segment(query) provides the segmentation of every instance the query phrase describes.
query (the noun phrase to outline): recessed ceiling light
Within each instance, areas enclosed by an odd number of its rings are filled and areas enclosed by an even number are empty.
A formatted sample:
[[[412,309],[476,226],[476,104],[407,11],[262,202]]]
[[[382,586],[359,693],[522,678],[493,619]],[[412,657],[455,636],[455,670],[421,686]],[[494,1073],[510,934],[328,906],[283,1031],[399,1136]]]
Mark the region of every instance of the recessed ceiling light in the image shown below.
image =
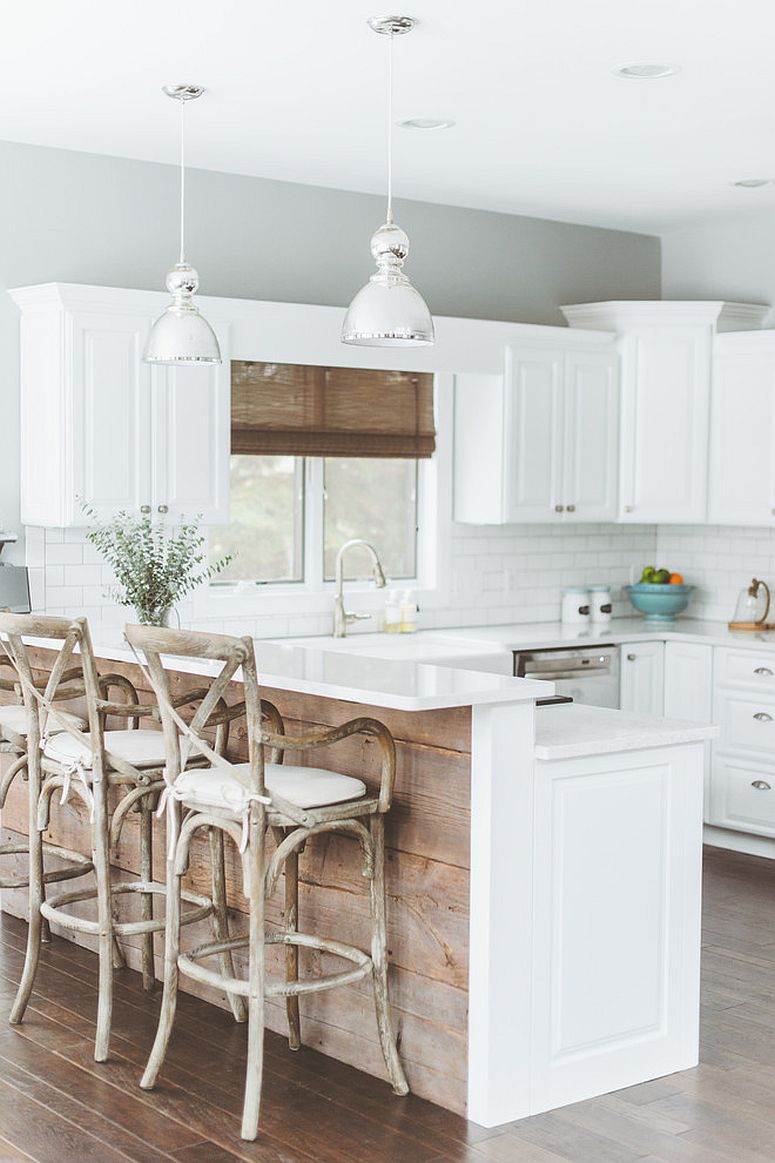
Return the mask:
[[[418,117],[403,120],[398,122],[398,126],[402,128],[416,130],[429,130],[446,129],[454,126],[455,122],[448,119],[441,119]]]
[[[634,63],[616,67],[611,71],[616,75],[625,79],[657,79],[677,74],[680,70],[680,66],[671,64],[649,63]]]
[[[771,179],[757,178],[752,178],[750,179],[744,179],[732,182],[731,184],[736,187],[743,188],[758,188],[775,184],[775,180]]]

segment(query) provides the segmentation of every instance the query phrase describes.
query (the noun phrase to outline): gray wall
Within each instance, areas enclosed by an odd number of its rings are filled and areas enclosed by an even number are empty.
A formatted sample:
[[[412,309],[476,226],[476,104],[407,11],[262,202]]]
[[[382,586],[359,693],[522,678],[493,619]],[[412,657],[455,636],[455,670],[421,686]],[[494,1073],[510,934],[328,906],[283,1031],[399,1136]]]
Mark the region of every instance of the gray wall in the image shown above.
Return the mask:
[[[775,305],[775,204],[768,210],[735,218],[667,231],[662,237],[662,294],[665,299],[719,299]],[[753,195],[765,194],[769,202],[773,202],[772,192],[752,190]],[[775,326],[775,312],[771,312],[765,326]]]
[[[0,142],[0,288],[56,281],[162,289],[166,269],[176,257],[177,172],[170,166]],[[658,298],[660,294],[660,243],[655,237],[501,214],[398,200],[397,217],[414,243],[407,267],[435,314],[561,324],[560,303],[612,298]],[[195,170],[189,184],[188,256],[201,272],[203,294],[345,306],[370,273],[369,237],[383,219],[384,201],[374,196]],[[0,293],[0,421],[0,526],[16,527],[18,520],[18,351],[16,307]]]

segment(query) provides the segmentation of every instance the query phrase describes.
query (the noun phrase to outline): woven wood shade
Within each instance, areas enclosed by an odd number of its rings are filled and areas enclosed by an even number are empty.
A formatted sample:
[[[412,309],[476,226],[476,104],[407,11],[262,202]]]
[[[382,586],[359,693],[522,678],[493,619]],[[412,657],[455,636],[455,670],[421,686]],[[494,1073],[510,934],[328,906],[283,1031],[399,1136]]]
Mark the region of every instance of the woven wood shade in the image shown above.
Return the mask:
[[[424,373],[232,361],[231,447],[232,453],[327,456],[429,458],[436,448],[433,406],[433,374]]]

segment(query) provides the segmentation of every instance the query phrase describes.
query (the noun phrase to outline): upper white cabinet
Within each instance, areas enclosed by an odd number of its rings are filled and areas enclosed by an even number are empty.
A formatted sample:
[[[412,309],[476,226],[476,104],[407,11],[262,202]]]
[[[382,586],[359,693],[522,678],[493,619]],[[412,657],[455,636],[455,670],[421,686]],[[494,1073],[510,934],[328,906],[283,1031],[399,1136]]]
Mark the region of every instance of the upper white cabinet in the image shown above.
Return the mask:
[[[714,345],[712,389],[708,519],[711,523],[766,526],[775,524],[775,331],[717,336]]]
[[[455,380],[454,520],[476,524],[614,520],[616,512],[618,357],[612,336],[574,338],[567,332],[541,328],[554,342],[527,341],[506,348],[504,376],[461,374]]]
[[[761,307],[717,302],[611,302],[562,308],[571,326],[609,329],[618,332],[621,355],[621,410],[619,476],[619,521],[638,523],[691,523],[706,521],[707,505],[708,453],[712,345],[715,331],[759,327],[767,310]]]
[[[21,311],[22,382],[21,401],[22,427],[21,519],[24,524],[59,527],[84,525],[83,500],[104,520],[122,510],[166,514],[174,521],[201,513],[205,522],[220,522],[228,519],[230,369],[227,325],[215,318],[225,362],[221,366],[149,367],[141,359],[151,321],[158,312],[158,296],[151,293],[51,284],[11,292]]]

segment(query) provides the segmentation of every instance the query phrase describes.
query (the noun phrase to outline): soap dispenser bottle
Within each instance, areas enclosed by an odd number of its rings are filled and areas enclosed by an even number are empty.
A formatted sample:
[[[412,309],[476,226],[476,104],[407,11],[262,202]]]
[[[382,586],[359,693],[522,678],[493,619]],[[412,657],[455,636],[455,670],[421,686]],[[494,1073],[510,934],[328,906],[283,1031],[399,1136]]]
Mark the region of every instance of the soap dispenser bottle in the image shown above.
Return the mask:
[[[383,628],[386,633],[399,633],[401,629],[401,611],[398,591],[390,590],[387,594],[384,610]]]

